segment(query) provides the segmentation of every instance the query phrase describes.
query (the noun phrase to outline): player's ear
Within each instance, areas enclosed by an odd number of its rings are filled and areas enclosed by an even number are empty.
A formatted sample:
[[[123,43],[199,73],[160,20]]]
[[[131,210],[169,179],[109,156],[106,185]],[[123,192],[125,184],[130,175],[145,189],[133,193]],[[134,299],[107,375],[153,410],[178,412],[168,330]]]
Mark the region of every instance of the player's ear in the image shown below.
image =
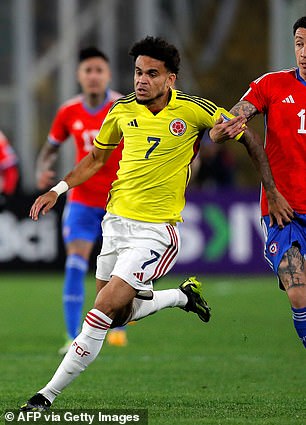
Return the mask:
[[[176,79],[176,74],[172,73],[170,73],[168,77],[169,86],[172,88],[174,87]]]

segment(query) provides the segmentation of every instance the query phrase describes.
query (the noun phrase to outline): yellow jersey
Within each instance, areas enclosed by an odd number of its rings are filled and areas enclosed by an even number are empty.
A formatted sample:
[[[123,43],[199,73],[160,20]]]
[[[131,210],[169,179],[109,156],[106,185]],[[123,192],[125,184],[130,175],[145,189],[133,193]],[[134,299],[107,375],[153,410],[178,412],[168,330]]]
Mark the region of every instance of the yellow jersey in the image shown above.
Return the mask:
[[[158,223],[165,222],[174,223],[182,220],[181,213],[185,205],[185,191],[190,175],[190,165],[198,152],[200,141],[205,130],[212,127],[221,114],[229,118],[233,117],[229,112],[208,100],[172,89],[170,100],[166,107],[156,114],[152,113],[146,106],[137,103],[135,93],[130,94],[116,101],[110,110],[103,123],[99,133],[94,142],[96,147],[102,149],[115,148],[124,137],[124,145],[117,175],[118,179],[113,182],[107,206],[107,211],[113,214],[136,220]]]

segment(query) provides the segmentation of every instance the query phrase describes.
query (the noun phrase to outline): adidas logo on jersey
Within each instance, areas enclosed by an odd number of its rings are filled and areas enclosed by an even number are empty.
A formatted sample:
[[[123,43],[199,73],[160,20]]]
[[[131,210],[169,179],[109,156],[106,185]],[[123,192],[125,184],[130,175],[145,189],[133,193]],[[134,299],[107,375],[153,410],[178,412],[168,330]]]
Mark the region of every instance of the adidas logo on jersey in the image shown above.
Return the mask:
[[[292,95],[290,95],[287,97],[283,100],[282,99],[282,103],[295,103],[294,99],[293,99]]]
[[[138,127],[138,124],[136,119],[133,120],[127,124],[129,125],[127,126]]]

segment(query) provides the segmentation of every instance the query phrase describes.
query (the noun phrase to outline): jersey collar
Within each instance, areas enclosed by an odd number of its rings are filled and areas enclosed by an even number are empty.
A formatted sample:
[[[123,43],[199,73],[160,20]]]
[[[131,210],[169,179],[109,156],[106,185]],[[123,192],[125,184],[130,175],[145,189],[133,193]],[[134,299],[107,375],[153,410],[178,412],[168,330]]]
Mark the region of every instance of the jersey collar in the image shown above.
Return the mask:
[[[84,109],[89,113],[94,115],[95,114],[101,110],[110,100],[110,91],[108,88],[105,93],[105,97],[102,103],[98,105],[94,108],[90,108],[85,102],[85,100],[83,96],[82,104]]]
[[[296,76],[297,80],[301,82],[302,84],[306,86],[306,81],[301,77],[299,72],[299,68],[296,68]]]

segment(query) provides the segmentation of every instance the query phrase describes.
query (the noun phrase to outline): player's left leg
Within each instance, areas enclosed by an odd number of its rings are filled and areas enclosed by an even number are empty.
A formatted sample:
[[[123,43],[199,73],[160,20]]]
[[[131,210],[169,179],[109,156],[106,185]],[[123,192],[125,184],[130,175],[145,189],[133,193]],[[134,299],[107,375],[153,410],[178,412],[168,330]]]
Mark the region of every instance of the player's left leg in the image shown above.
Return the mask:
[[[210,309],[202,294],[202,284],[194,277],[190,277],[180,284],[179,288],[153,291],[151,299],[146,298],[136,295],[132,303],[131,308],[127,309],[121,311],[121,317],[117,316],[114,320],[112,326],[116,323],[117,325],[139,320],[155,313],[163,309],[168,308],[178,307],[188,312],[195,312],[203,322],[208,322],[211,316]]]
[[[66,245],[66,251],[67,255],[65,265],[65,274],[63,290],[63,307],[67,338],[67,341],[64,346],[59,349],[59,354],[63,355],[66,354],[71,343],[78,334],[79,333],[82,316],[85,294],[85,278],[87,273],[90,254],[91,254],[94,244],[90,241],[76,239]]]
[[[201,294],[201,283],[192,278],[180,285],[180,289],[172,289],[160,291],[153,291],[153,281],[165,275],[174,265],[178,256],[180,247],[180,239],[178,227],[165,223],[146,223],[122,218],[118,224],[118,218],[108,215],[103,219],[103,231],[105,235],[102,249],[103,255],[98,256],[97,261],[96,279],[106,282],[112,274],[120,277],[136,289],[137,295],[134,299],[131,312],[121,311],[125,316],[115,318],[112,326],[124,324],[130,321],[138,320],[167,307],[180,307],[188,311],[192,311],[198,314],[201,320],[208,321],[210,316],[210,310]],[[117,258],[114,246],[119,247],[120,254]],[[129,243],[131,248],[127,249]]]
[[[88,268],[90,255],[97,240],[101,239],[101,220],[104,214],[104,209],[91,207],[75,202],[68,202],[65,208],[63,216],[63,236],[67,254],[65,266],[65,274],[63,290],[63,306],[66,331],[66,343],[59,350],[59,354],[64,355],[68,350],[71,343],[78,334],[80,330],[85,294],[85,280]]]
[[[278,269],[278,274],[287,294],[291,305],[293,316],[293,321],[296,331],[304,346],[306,349],[306,280],[305,259],[303,255],[301,254],[299,244],[294,244],[283,256]]]
[[[278,276],[280,288],[285,290],[291,305],[294,325],[298,335],[306,348],[306,272],[305,268],[306,248],[306,215],[295,213],[294,219],[281,230],[276,223],[271,228],[269,225],[270,220],[268,216],[263,217],[262,224],[263,230],[266,238],[265,247],[265,257],[269,264],[273,269],[274,273]]]

